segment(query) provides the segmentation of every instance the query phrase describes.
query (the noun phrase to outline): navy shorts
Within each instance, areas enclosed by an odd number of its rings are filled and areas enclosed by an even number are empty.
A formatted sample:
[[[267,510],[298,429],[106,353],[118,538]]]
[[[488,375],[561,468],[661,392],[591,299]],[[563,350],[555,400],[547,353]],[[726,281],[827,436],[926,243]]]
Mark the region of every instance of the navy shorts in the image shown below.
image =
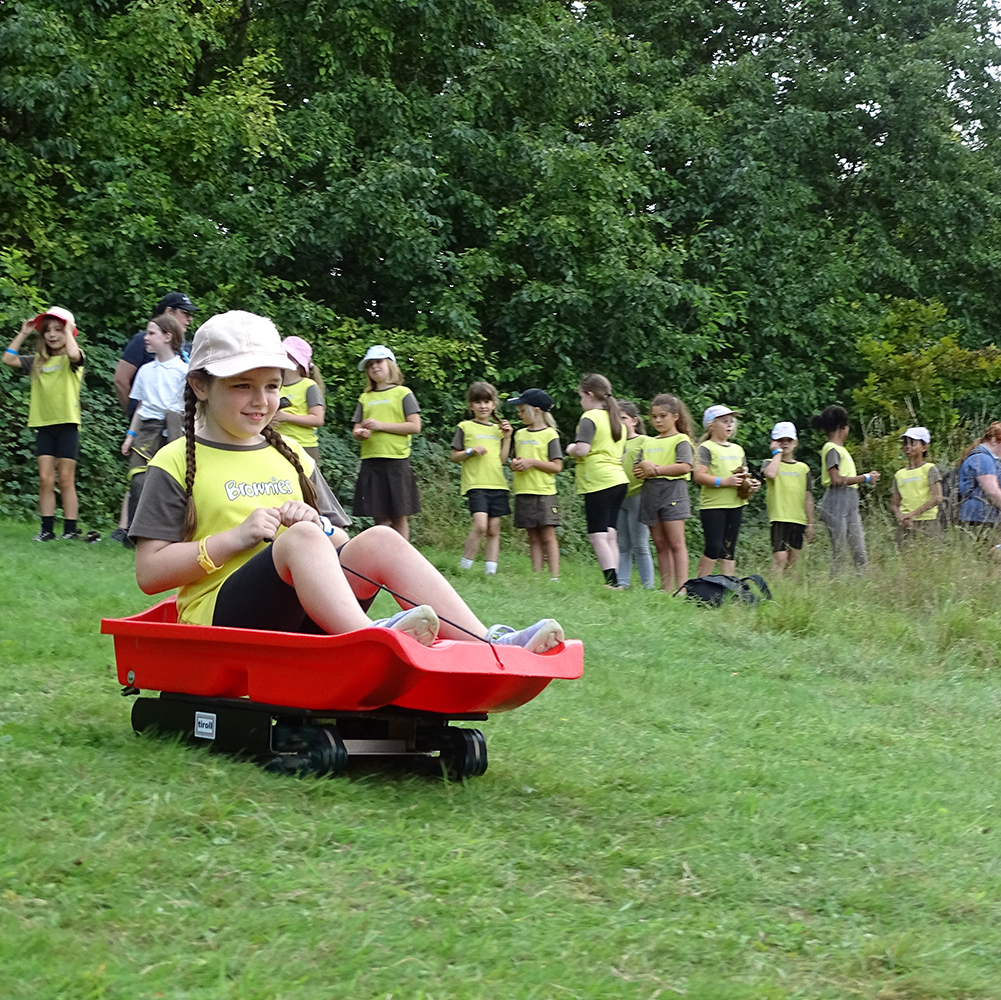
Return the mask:
[[[75,423],[65,423],[38,427],[36,433],[36,457],[50,456],[59,459],[69,459],[77,461],[79,453],[79,425]]]
[[[492,489],[471,489],[466,493],[468,509],[471,514],[480,513],[486,513],[489,518],[497,518],[511,514],[508,490]]]

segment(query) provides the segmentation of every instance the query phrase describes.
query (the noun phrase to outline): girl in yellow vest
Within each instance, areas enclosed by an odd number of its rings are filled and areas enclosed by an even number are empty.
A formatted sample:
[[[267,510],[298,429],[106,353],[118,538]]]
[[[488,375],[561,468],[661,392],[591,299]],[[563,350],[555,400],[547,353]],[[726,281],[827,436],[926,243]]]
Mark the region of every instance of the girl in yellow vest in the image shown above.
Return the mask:
[[[497,572],[500,538],[500,517],[510,515],[507,484],[503,469],[509,454],[513,429],[506,419],[495,421],[495,410],[499,400],[493,384],[481,381],[472,383],[467,391],[467,405],[474,418],[459,423],[451,444],[451,460],[462,464],[461,493],[465,497],[474,522],[465,543],[460,564],[461,569],[471,569],[482,540],[486,536],[485,559],[485,573],[492,576]]]
[[[36,452],[39,474],[39,500],[41,528],[33,540],[48,541],[55,539],[55,489],[57,472],[64,517],[62,539],[77,539],[78,497],[75,482],[75,472],[79,450],[79,431],[81,420],[80,393],[84,370],[84,356],[77,342],[77,330],[73,314],[60,307],[54,307],[22,323],[19,332],[3,352],[3,363],[31,377],[28,426],[36,429]],[[31,333],[36,333],[33,353],[21,356],[18,351]]]
[[[311,345],[305,340],[296,336],[285,337],[281,343],[295,368],[284,373],[282,403],[273,420],[282,435],[298,442],[315,463],[319,464],[318,430],[325,422],[325,396],[322,375],[312,360],[313,353]]]
[[[280,400],[283,372],[292,368],[274,323],[263,317],[237,310],[212,317],[194,334],[185,399],[185,436],[161,448],[151,462],[139,507],[130,530],[136,542],[136,578],[145,594],[177,588],[178,621],[194,624],[281,631],[338,634],[379,625],[401,631],[427,646],[439,635],[461,641],[473,636],[542,653],[556,646],[564,636],[558,623],[548,618],[519,631],[498,624],[489,629],[478,620],[443,576],[395,530],[377,525],[349,539],[342,527],[349,522],[312,460],[297,443],[286,439],[270,424]],[[399,613],[375,623],[365,614],[381,584],[430,603],[414,606],[404,601]]]
[[[548,562],[551,582],[558,582],[560,557],[556,528],[560,525],[559,506],[555,477],[562,469],[562,451],[555,421],[551,413],[553,401],[547,393],[537,388],[529,388],[508,401],[518,407],[518,416],[524,425],[513,436],[511,465],[515,498],[514,527],[527,530],[533,573],[541,573]]]
[[[649,544],[650,528],[640,520],[641,491],[644,481],[634,473],[637,462],[642,458],[647,441],[646,428],[636,403],[629,401],[619,401],[621,418],[627,430],[627,438],[621,463],[628,479],[627,493],[619,513],[616,529],[619,558],[617,576],[619,587],[626,588],[630,587],[632,567],[634,560],[643,589],[652,589],[654,584],[653,564]]]
[[[376,524],[389,526],[409,540],[409,516],[421,511],[416,481],[410,461],[411,436],[421,431],[420,408],[413,393],[405,386],[393,352],[383,345],[372,345],[357,367],[366,372],[367,384],[353,415],[353,436],[361,442],[361,462],[354,497],[353,514],[374,518]]]
[[[821,451],[822,483],[827,489],[818,506],[818,512],[828,529],[832,548],[832,574],[842,570],[849,549],[856,569],[863,572],[868,563],[860,512],[859,484],[877,484],[881,474],[874,470],[862,475],[857,475],[854,460],[844,445],[849,432],[849,414],[843,407],[833,404],[812,420],[813,425],[827,434],[828,439]]]
[[[675,591],[689,578],[689,562],[685,534],[685,523],[691,513],[688,485],[694,464],[693,430],[691,417],[684,403],[674,395],[660,393],[651,401],[650,420],[659,435],[646,441],[643,460],[636,465],[635,474],[643,480],[640,519],[650,527],[656,549],[662,589]]]
[[[938,508],[943,498],[941,475],[934,463],[927,460],[930,433],[926,427],[910,427],[902,434],[903,451],[908,459],[908,467],[895,472],[891,500],[891,508],[898,523],[897,534],[898,544],[902,544],[918,532],[936,537],[941,535],[942,527],[938,520]]]
[[[770,522],[772,553],[772,570],[777,573],[795,565],[804,541],[811,542],[815,535],[813,490],[813,480],[808,466],[794,457],[798,441],[797,429],[791,421],[780,421],[774,425],[771,436],[771,457],[761,470],[767,482],[766,504]]]
[[[618,553],[616,527],[619,510],[626,495],[628,480],[621,463],[627,434],[608,380],[600,374],[588,374],[579,384],[578,395],[584,412],[578,424],[574,442],[568,446],[567,453],[577,459],[576,481],[578,494],[583,494],[588,536],[608,588],[619,589],[617,578]]]
[[[735,575],[735,548],[742,521],[743,509],[749,501],[737,493],[746,480],[750,494],[760,488],[760,482],[747,474],[744,449],[730,440],[736,430],[739,412],[719,403],[705,409],[703,420],[705,432],[699,444],[693,478],[702,487],[700,516],[705,536],[704,552],[700,559],[696,576],[701,577],[712,573],[718,559],[722,575]]]

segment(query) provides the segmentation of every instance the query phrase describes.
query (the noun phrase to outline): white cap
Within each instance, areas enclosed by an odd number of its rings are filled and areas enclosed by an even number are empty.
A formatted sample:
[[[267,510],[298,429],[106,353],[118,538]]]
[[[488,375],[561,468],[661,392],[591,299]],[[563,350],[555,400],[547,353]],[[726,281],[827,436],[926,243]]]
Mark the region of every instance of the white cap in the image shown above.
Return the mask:
[[[377,344],[370,347],[363,358],[358,365],[358,370],[363,371],[366,365],[369,361],[387,359],[391,361],[395,364],[396,360],[395,354],[387,347],[383,345]]]
[[[788,421],[780,421],[774,425],[771,434],[771,440],[780,440],[783,438],[789,438],[798,441],[797,430],[793,422]]]
[[[285,370],[295,370],[295,364],[289,359],[277,329],[270,319],[245,311],[236,310],[212,316],[198,328],[195,334],[189,359],[189,370],[193,372],[202,369],[217,377],[230,377],[257,368],[279,368]]]
[[[909,428],[902,433],[901,438],[909,438],[930,444],[930,432],[926,427],[920,426]]]
[[[716,404],[709,407],[704,411],[703,420],[703,426],[707,427],[716,419],[731,414],[740,415],[739,411],[734,410],[724,405]]]

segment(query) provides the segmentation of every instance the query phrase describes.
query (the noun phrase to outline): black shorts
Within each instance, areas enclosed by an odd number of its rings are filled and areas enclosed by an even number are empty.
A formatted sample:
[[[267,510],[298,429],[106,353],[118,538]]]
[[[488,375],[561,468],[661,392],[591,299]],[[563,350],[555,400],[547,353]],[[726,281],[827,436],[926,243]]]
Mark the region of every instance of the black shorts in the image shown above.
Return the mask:
[[[791,522],[772,521],[770,527],[772,552],[783,552],[791,549],[799,551],[803,548],[805,525]]]
[[[628,483],[622,483],[605,489],[584,494],[585,511],[588,534],[604,533],[617,525],[619,511],[628,491]]]
[[[75,423],[63,423],[36,428],[36,457],[50,456],[59,459],[69,459],[77,461],[79,453],[79,425]]]
[[[294,587],[284,582],[276,571],[272,556],[272,546],[269,544],[228,577],[221,586],[216,597],[212,624],[216,626],[314,634],[325,634],[303,610]],[[374,600],[374,596],[357,602],[366,613]]]
[[[470,489],[466,494],[468,509],[471,514],[480,513],[486,513],[489,518],[497,518],[511,514],[507,490],[495,489]]]
[[[735,547],[741,525],[744,507],[730,508],[702,508],[700,513],[705,539],[704,554],[708,559],[735,560]]]

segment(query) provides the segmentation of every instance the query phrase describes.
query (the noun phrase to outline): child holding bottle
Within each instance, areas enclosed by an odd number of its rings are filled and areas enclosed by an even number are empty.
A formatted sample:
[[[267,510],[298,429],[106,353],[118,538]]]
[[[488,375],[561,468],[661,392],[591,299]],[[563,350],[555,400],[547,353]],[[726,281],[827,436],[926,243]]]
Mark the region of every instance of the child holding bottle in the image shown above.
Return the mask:
[[[805,540],[811,542],[815,532],[814,521],[813,480],[808,466],[794,457],[798,439],[796,426],[791,421],[780,421],[774,425],[771,435],[771,458],[763,465],[762,472],[767,482],[766,504],[770,522],[772,553],[771,567],[774,572],[780,573],[787,567],[794,567]]]
[[[416,480],[410,461],[410,438],[421,431],[420,408],[412,391],[405,386],[394,353],[385,345],[372,345],[357,367],[366,373],[366,391],[361,394],[353,416],[353,437],[361,442],[361,463],[355,490],[353,510],[354,515],[373,517],[376,524],[390,526],[405,539],[409,539],[409,516],[421,512]]]
[[[548,562],[551,582],[558,582],[560,557],[556,528],[560,525],[559,506],[555,477],[562,469],[562,451],[555,421],[551,413],[553,401],[547,393],[537,388],[529,388],[508,401],[517,406],[518,416],[524,425],[513,436],[513,456],[510,461],[515,499],[514,526],[527,530],[533,573],[541,573]]]
[[[510,515],[507,482],[502,468],[509,455],[513,428],[506,419],[495,420],[495,410],[499,400],[495,387],[487,382],[479,381],[471,384],[467,392],[467,406],[474,418],[460,422],[451,443],[451,460],[462,465],[461,494],[466,497],[473,524],[464,546],[460,565],[461,569],[470,569],[485,537],[485,571],[488,576],[497,573],[500,538],[500,517]]]
[[[739,412],[718,403],[704,410],[703,423],[705,430],[697,451],[694,479],[702,488],[700,513],[705,539],[704,551],[699,561],[696,576],[701,577],[711,574],[719,560],[721,574],[732,576],[735,572],[735,551],[743,514],[750,495],[760,487],[760,482],[747,474],[744,449],[730,440],[736,431]]]

